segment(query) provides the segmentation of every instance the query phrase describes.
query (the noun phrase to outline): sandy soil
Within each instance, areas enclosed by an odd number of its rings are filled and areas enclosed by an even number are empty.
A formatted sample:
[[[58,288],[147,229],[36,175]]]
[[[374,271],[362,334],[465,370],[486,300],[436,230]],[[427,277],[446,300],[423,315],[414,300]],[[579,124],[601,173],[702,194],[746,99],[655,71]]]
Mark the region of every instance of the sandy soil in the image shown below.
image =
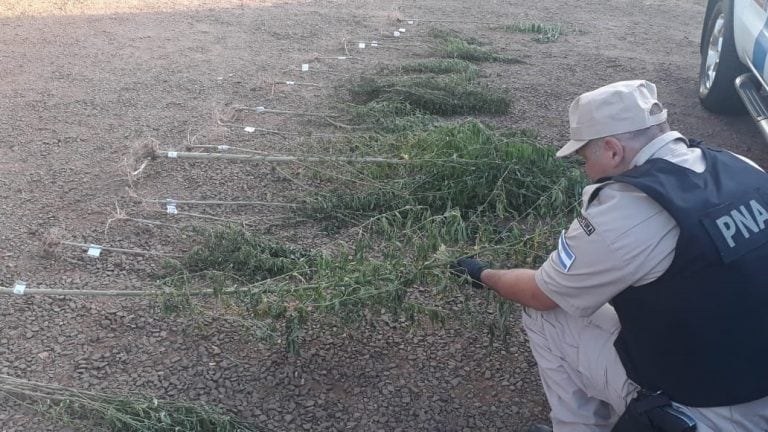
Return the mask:
[[[766,167],[768,151],[749,119],[718,117],[703,110],[697,100],[698,43],[705,3],[680,0],[554,1],[384,1],[362,0],[283,1],[128,1],[118,8],[100,0],[15,2],[0,1],[0,220],[0,287],[24,280],[33,288],[147,289],[160,265],[159,259],[106,254],[96,261],[77,248],[63,248],[51,256],[41,246],[53,228],[59,240],[168,252],[183,252],[188,243],[172,230],[113,219],[118,209],[131,217],[169,221],[160,208],[143,206],[135,197],[154,198],[280,201],[295,196],[297,186],[267,166],[224,163],[152,161],[137,180],[129,183],[122,163],[139,143],[154,140],[163,149],[183,149],[186,144],[230,145],[268,151],[300,149],[312,144],[303,139],[244,133],[241,127],[219,125],[216,116],[234,105],[321,111],[333,103],[337,86],[377,66],[425,56],[424,38],[430,26],[448,27],[485,40],[500,51],[525,59],[522,65],[483,64],[487,82],[506,91],[515,103],[508,117],[487,119],[504,126],[534,128],[552,145],[567,140],[567,105],[580,92],[617,80],[643,78],[655,82],[670,113],[670,123],[685,134],[744,154]],[[408,330],[396,324],[333,336],[319,329],[308,334],[308,348],[302,358],[290,358],[279,348],[258,345],[235,323],[216,318],[164,317],[153,302],[131,299],[6,296],[0,304],[0,374],[91,389],[143,391],[167,398],[194,399],[217,403],[272,430],[514,430],[531,421],[545,419],[548,410],[522,333],[515,328],[511,347],[488,349],[486,335],[454,325],[445,330]],[[529,35],[499,32],[492,25],[523,20],[563,23],[567,33],[556,43],[536,44]],[[0,431],[62,430],[10,400],[0,408]],[[293,119],[251,116],[237,121],[285,131],[305,131],[317,126]],[[401,49],[351,49],[359,61],[322,60],[316,57],[345,55],[344,41],[379,40]],[[273,209],[224,208],[192,211],[226,217],[278,218]],[[280,236],[310,246],[326,240],[308,235],[306,227],[281,228]],[[312,82],[324,87],[272,85],[285,80]],[[418,19],[414,25],[393,23],[394,17]],[[390,34],[400,25],[408,28],[397,41]],[[299,73],[301,63],[310,63],[311,72]]]

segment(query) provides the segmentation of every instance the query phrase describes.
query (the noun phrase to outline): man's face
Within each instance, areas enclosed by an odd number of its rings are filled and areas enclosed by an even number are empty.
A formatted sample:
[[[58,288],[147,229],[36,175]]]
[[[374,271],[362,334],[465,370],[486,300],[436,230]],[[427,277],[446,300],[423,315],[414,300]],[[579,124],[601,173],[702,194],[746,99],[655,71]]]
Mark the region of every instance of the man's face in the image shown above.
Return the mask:
[[[590,141],[578,150],[576,154],[584,160],[584,169],[587,176],[591,181],[595,181],[600,178],[618,174],[622,171],[617,170],[617,164],[615,159],[615,155],[611,150],[606,142],[606,138],[601,138]]]

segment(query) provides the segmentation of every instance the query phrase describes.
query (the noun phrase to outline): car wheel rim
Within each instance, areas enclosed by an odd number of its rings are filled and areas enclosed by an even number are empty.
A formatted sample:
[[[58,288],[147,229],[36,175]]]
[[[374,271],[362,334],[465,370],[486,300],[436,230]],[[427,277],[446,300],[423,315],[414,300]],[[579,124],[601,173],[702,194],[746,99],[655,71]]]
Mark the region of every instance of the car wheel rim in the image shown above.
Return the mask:
[[[706,54],[706,60],[700,78],[700,94],[702,97],[708,94],[715,79],[719,63],[723,42],[725,23],[725,15],[721,13],[717,18],[713,27],[710,38]]]

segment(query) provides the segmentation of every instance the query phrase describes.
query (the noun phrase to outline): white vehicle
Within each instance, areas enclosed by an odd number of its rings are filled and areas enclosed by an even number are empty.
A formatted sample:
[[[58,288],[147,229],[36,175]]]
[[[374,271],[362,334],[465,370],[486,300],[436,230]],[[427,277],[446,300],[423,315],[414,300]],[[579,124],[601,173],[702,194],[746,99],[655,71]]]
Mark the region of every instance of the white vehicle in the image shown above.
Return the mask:
[[[703,106],[712,112],[729,114],[743,112],[745,108],[756,121],[764,137],[768,139],[768,0],[708,0],[701,41],[701,60],[699,76],[699,97]]]

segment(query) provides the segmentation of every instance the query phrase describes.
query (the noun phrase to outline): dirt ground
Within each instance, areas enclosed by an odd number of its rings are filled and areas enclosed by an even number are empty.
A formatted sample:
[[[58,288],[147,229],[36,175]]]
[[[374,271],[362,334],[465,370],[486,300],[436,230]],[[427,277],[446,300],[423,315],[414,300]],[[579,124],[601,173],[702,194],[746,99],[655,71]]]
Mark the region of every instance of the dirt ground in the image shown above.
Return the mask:
[[[717,117],[702,110],[697,99],[698,44],[705,2],[688,0],[540,1],[376,1],[372,0],[264,1],[126,1],[118,9],[105,1],[0,1],[0,231],[0,286],[9,287],[21,279],[31,288],[122,290],[150,288],[161,261],[156,258],[105,253],[99,260],[86,257],[82,249],[63,247],[51,256],[41,246],[53,228],[59,240],[177,253],[189,246],[174,230],[115,218],[118,207],[126,216],[174,223],[160,208],[143,205],[136,197],[154,198],[282,201],[295,196],[298,187],[279,171],[263,165],[159,160],[151,162],[134,182],[129,182],[122,163],[137,143],[153,140],[163,149],[183,150],[186,144],[228,145],[266,151],[296,150],[313,144],[304,138],[244,133],[242,125],[303,132],[315,126],[296,118],[256,116],[236,119],[240,126],[218,125],[216,116],[235,104],[286,110],[321,111],[331,104],[341,85],[378,66],[426,56],[425,37],[430,27],[451,28],[489,42],[496,50],[525,59],[522,65],[484,64],[485,81],[511,95],[514,105],[508,117],[488,119],[504,126],[534,128],[552,145],[567,140],[567,105],[579,93],[616,80],[644,78],[655,82],[670,113],[670,124],[685,134],[743,154],[767,167],[768,151],[749,119]],[[167,317],[149,300],[117,298],[4,296],[0,302],[0,374],[94,390],[147,392],[163,398],[201,400],[219,404],[269,430],[442,431],[483,430],[516,431],[528,422],[545,420],[548,410],[524,336],[515,319],[511,346],[488,348],[486,335],[454,324],[443,330],[407,329],[396,323],[345,334],[314,328],[300,359],[286,355],[280,347],[258,345],[237,322],[216,317]],[[0,431],[58,431],[63,429],[6,397],[0,408]],[[567,33],[556,43],[537,44],[530,35],[500,32],[491,26],[523,20],[564,24]],[[187,208],[183,210],[230,218],[249,217],[269,224],[286,215],[273,208]],[[278,234],[295,242],[317,246],[327,240],[309,235],[305,226],[281,226]],[[348,48],[357,60],[316,59],[345,55],[344,41],[380,40],[384,47]],[[318,84],[324,87],[273,85],[286,80]],[[392,21],[396,17],[420,20],[411,25]],[[390,35],[401,25],[406,31],[398,40]],[[310,72],[299,72],[302,63],[310,63]]]

